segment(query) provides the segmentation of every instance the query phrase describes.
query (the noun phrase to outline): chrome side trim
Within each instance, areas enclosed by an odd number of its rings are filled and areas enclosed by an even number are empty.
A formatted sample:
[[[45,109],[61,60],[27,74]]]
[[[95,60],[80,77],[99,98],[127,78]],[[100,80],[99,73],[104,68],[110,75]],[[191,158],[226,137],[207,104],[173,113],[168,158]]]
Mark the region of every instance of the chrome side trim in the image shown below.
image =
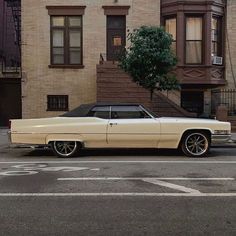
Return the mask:
[[[106,135],[106,133],[40,133],[36,132],[22,133],[18,132],[20,133],[11,133],[14,134],[22,134],[27,135],[25,134],[29,135],[33,134],[46,135]],[[114,133],[112,134],[117,134],[134,135],[161,135],[160,131],[159,133],[126,133],[122,132],[124,133]],[[164,134],[167,135],[175,135],[178,133],[166,133],[168,134]]]

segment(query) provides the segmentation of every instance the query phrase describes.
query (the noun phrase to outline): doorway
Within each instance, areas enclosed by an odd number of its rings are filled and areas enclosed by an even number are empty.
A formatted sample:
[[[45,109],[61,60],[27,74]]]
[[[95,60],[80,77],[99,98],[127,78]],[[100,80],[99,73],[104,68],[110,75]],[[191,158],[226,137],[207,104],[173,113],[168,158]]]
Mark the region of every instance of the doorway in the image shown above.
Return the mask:
[[[0,79],[0,126],[8,126],[8,123],[9,119],[18,119],[22,117],[21,112],[21,83],[20,79]]]
[[[204,109],[204,92],[202,91],[182,91],[181,94],[181,107],[190,112],[196,113],[199,115],[203,113]]]
[[[126,16],[107,16],[107,60],[112,61],[118,61],[125,47],[126,43]]]

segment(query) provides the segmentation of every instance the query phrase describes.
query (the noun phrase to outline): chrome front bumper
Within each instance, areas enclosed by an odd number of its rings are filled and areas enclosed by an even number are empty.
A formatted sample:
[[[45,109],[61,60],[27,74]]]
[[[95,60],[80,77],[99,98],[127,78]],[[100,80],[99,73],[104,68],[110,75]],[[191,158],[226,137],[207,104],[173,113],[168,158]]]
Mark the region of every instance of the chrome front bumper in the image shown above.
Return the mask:
[[[230,142],[228,141],[231,140],[231,136],[230,134],[226,135],[222,135],[212,134],[211,137],[211,144],[215,144],[224,143]]]

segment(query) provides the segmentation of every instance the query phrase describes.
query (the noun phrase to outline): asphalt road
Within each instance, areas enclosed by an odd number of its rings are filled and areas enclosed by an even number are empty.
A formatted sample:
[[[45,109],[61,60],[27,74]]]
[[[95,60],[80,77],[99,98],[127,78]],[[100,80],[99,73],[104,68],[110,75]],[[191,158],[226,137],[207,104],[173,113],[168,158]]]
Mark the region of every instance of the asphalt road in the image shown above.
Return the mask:
[[[213,148],[208,158],[200,158],[194,159],[183,157],[180,153],[170,150],[157,151],[153,150],[88,150],[83,152],[80,157],[69,159],[60,159],[53,156],[50,150],[38,150],[1,148],[0,153],[0,235],[117,235],[232,235],[236,235],[236,148]]]

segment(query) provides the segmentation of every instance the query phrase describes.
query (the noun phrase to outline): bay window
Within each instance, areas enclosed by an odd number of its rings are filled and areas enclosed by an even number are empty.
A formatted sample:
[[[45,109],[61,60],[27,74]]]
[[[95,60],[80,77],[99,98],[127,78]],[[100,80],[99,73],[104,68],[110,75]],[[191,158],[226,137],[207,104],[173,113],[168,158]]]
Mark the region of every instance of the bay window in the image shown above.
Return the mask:
[[[222,27],[221,22],[221,18],[217,17],[213,17],[212,20],[212,56],[222,56],[222,33],[221,29]]]
[[[203,39],[202,34],[203,30],[202,29],[203,25],[203,21],[202,17],[195,17],[190,16],[192,17],[186,17],[186,43],[185,52],[186,52],[185,56],[186,64],[202,64],[202,37]]]
[[[172,45],[172,49],[176,55],[176,19],[174,16],[173,18],[169,18],[165,19],[165,28],[166,32],[167,32],[172,35],[172,40],[173,38]]]

